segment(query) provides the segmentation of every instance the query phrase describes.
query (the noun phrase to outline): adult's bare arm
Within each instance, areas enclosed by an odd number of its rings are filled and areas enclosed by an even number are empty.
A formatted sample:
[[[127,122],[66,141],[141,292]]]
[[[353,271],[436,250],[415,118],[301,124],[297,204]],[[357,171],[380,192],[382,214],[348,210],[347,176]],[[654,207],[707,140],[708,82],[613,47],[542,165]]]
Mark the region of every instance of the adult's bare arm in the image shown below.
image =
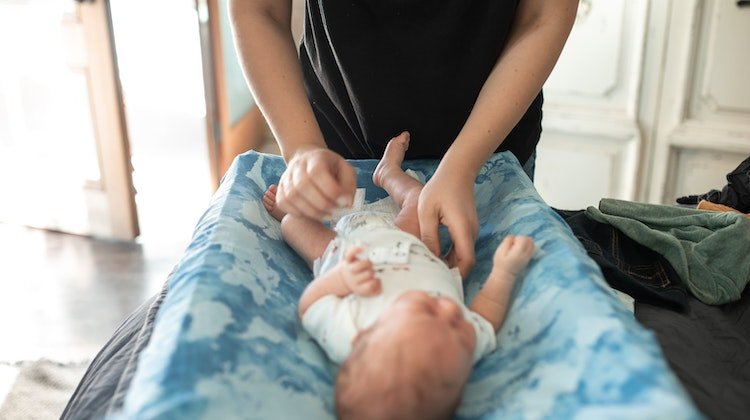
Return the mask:
[[[287,213],[322,220],[336,208],[350,203],[354,193],[356,181],[354,169],[339,155],[327,149],[320,129],[305,92],[300,65],[291,30],[291,0],[230,0],[229,9],[233,32],[241,66],[256,101],[272,130],[288,167],[279,181],[277,200],[279,207]]]
[[[319,127],[305,93],[300,66],[291,30],[291,0],[229,0],[229,10],[236,47],[242,69],[257,103],[279,142],[283,157],[288,162],[300,148],[316,147],[321,148],[326,147]]]
[[[465,124],[439,165],[434,176],[425,186],[420,196],[419,207],[420,230],[424,241],[434,252],[438,251],[438,226],[441,222],[448,227],[454,246],[448,259],[461,270],[462,275],[468,274],[474,262],[474,243],[478,229],[475,204],[473,197],[473,182],[482,166],[515,126],[538,94],[557,61],[574,22],[578,0],[520,0],[513,26],[505,47],[479,94],[478,98]]]

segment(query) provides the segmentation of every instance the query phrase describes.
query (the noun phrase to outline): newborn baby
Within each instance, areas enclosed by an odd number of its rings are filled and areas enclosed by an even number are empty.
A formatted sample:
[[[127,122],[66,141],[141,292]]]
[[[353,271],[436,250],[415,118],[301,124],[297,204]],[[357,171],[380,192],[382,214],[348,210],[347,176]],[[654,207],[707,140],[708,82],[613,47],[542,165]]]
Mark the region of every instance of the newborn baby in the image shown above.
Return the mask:
[[[333,231],[318,221],[283,214],[275,205],[275,186],[271,186],[264,196],[264,205],[271,214],[280,221],[284,238],[313,268],[315,277],[302,294],[299,304],[299,315],[305,328],[334,362],[341,364],[335,386],[335,407],[340,418],[364,419],[373,418],[449,418],[456,409],[474,363],[496,348],[496,333],[503,321],[509,302],[509,296],[516,276],[528,263],[535,249],[531,238],[507,236],[496,250],[490,275],[469,307],[464,304],[462,282],[457,270],[451,269],[418,239],[418,224],[413,216],[422,184],[404,172],[401,165],[409,140],[403,135],[391,140],[373,176],[374,183],[387,191],[402,211],[394,217],[385,213],[355,212],[343,217]]]

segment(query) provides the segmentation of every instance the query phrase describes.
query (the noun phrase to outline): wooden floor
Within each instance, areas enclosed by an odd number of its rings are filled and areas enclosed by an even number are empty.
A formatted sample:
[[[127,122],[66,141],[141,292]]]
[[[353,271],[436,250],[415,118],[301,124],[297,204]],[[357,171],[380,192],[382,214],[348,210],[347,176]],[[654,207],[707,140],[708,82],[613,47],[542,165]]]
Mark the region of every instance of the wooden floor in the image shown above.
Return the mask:
[[[136,176],[143,177],[137,198],[142,236],[135,242],[114,242],[0,223],[0,332],[4,333],[0,346],[0,363],[46,358],[58,361],[78,361],[92,359],[123,319],[149,297],[160,291],[168,275],[179,260],[190,240],[193,228],[208,204],[209,195],[195,186],[205,182],[198,171],[173,171],[179,179],[170,179],[171,173],[163,173],[162,158],[138,162]],[[196,167],[200,162],[191,161],[188,156],[169,154],[170,166],[184,168]],[[269,141],[260,151],[268,153],[279,153],[276,144]],[[152,141],[152,148],[164,143],[167,136],[160,136],[160,142]],[[146,156],[168,156],[156,152],[152,150]],[[183,164],[174,163],[179,159],[187,160]]]
[[[132,140],[134,177],[141,235],[136,242],[112,242],[0,223],[0,331],[4,335],[0,345],[0,363],[45,358],[57,361],[75,361],[92,359],[122,320],[145,300],[159,291],[190,240],[194,226],[208,205],[211,193],[203,135],[205,123],[201,118],[129,109],[128,128]],[[270,136],[259,151],[278,154],[278,148]]]
[[[0,224],[0,330],[4,334],[0,351],[0,362],[37,359],[42,357],[60,361],[91,359],[125,317],[147,298],[159,291],[167,276],[181,254],[181,249],[151,251],[143,244],[105,241],[5,224]]]

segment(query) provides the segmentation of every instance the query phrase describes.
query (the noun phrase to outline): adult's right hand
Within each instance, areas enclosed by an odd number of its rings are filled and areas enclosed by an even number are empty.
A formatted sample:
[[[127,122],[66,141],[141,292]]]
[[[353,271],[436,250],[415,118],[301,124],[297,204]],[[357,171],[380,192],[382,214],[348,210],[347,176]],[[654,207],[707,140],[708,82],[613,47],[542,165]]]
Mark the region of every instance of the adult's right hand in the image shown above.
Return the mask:
[[[338,154],[325,148],[314,148],[298,151],[290,161],[278,184],[277,203],[280,209],[289,214],[319,220],[327,219],[336,208],[351,206],[356,188],[356,174],[354,168]]]

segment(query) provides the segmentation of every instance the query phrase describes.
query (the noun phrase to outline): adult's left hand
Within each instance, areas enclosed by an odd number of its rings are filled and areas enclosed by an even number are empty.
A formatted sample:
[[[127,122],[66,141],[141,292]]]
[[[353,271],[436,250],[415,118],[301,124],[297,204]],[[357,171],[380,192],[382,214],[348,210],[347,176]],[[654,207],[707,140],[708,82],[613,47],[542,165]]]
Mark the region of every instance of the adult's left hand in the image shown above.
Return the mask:
[[[453,245],[447,257],[448,265],[452,267],[458,267],[462,278],[466,278],[475,264],[475,243],[478,233],[478,220],[473,190],[474,180],[466,174],[444,173],[439,167],[435,174],[425,185],[420,195],[418,207],[419,223],[422,240],[435,255],[440,256],[440,248],[438,230],[440,224],[447,226]]]

